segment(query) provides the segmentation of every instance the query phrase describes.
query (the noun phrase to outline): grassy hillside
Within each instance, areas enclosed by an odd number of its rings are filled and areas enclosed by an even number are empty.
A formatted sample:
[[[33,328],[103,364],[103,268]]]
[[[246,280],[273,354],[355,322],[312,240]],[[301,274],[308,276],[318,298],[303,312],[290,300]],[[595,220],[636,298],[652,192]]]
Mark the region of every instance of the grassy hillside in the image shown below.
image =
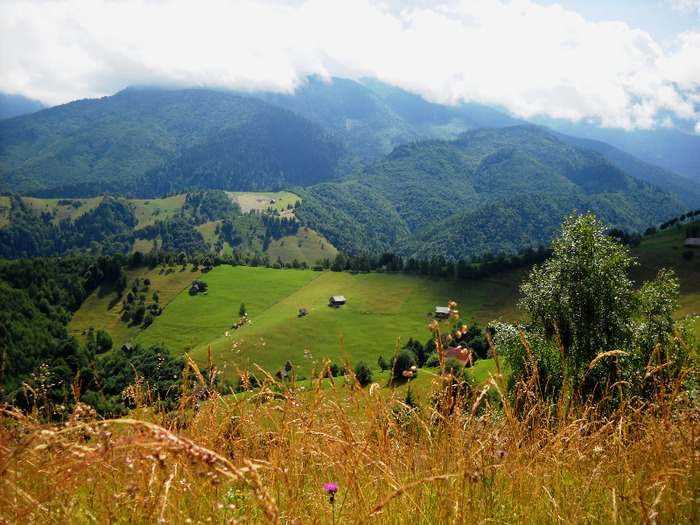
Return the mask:
[[[147,253],[153,249],[164,248],[162,227],[149,233],[145,231],[161,223],[180,220],[181,216],[196,223],[193,234],[203,236],[203,246],[218,252],[266,255],[274,262],[280,259],[283,264],[297,261],[311,266],[320,258],[333,258],[338,252],[329,242],[312,229],[305,226],[293,232],[273,230],[265,243],[268,226],[264,219],[273,217],[277,220],[295,221],[295,205],[304,199],[295,194],[287,191],[274,192],[224,192],[234,206],[233,211],[192,205],[198,198],[188,199],[188,195],[205,195],[201,193],[179,194],[163,198],[140,199],[120,198],[119,202],[126,204],[128,214],[133,216],[137,226],[116,231],[126,241],[120,246],[126,251]],[[86,244],[76,246],[73,239],[51,245],[60,232],[65,233],[67,220],[73,225],[82,218],[89,226],[93,220],[89,217],[104,201],[104,197],[73,199],[44,199],[28,197],[20,199],[28,213],[20,214],[12,211],[11,198],[0,196],[0,230],[8,225],[13,233],[8,239],[8,259],[19,256],[18,248],[10,251],[9,246],[20,246],[29,256],[42,255],[63,255],[79,247],[83,253],[101,254],[110,246]],[[233,222],[235,242],[230,235],[225,242],[219,234],[226,220]],[[169,231],[167,235],[176,237],[168,245],[178,247],[177,232]],[[34,245],[26,246],[20,240],[35,239]],[[184,244],[174,252],[189,251]],[[104,229],[104,222],[95,227],[98,231]]]
[[[692,249],[684,248],[687,231],[691,228],[700,226],[700,221],[696,221],[677,228],[672,228],[644,238],[640,246],[633,249],[631,254],[638,259],[639,265],[631,269],[632,278],[639,282],[652,279],[661,268],[673,268],[680,282],[681,292],[679,315],[700,315],[700,249],[696,248]],[[700,317],[693,325],[697,333],[700,333]],[[689,259],[685,253],[693,254]]]
[[[299,367],[299,374],[306,375],[325,358],[337,363],[342,361],[341,333],[351,363],[362,359],[373,365],[381,354],[388,359],[393,354],[397,338],[405,342],[410,338],[426,341],[431,335],[427,330],[427,313],[451,300],[458,301],[462,320],[467,323],[477,322],[482,326],[495,319],[515,321],[524,315],[517,307],[520,284],[527,273],[526,267],[479,281],[459,281],[400,274],[357,274],[273,269],[269,268],[218,266],[207,274],[178,268],[129,271],[129,284],[137,277],[152,279],[148,294],[160,289],[160,304],[167,306],[151,327],[139,334],[140,328],[120,321],[121,305],[112,289],[96,291],[75,315],[69,326],[70,332],[77,335],[90,326],[107,329],[119,345],[135,336],[134,341],[146,346],[163,342],[173,350],[181,351],[192,346],[194,358],[202,365],[206,363],[208,345],[212,348],[213,359],[219,364],[234,361],[241,367],[247,359],[273,371],[289,360]],[[682,246],[689,224],[643,238],[641,245],[631,252],[640,263],[632,269],[631,276],[637,283],[653,279],[661,267],[673,268],[681,283],[680,315],[700,314],[700,254],[688,259]],[[196,277],[209,283],[208,293],[189,296],[189,285]],[[343,294],[349,301],[340,309],[328,308],[329,296]],[[252,323],[232,330],[239,319],[239,308],[243,302]],[[301,307],[309,312],[305,317],[297,317]]]
[[[437,305],[446,305],[449,300],[458,301],[464,321],[474,319],[482,323],[513,312],[516,274],[505,279],[476,282],[459,282],[404,275],[335,273],[224,266],[216,268],[201,278],[209,283],[207,295],[190,296],[185,289],[152,325],[133,341],[145,345],[163,342],[173,349],[186,349],[193,341],[193,357],[203,365],[207,359],[207,349],[210,343],[214,360],[220,364],[233,360],[241,366],[249,359],[269,370],[275,370],[289,360],[299,367],[299,373],[306,376],[324,357],[338,363],[342,360],[341,332],[350,361],[364,360],[373,365],[381,354],[388,359],[393,355],[397,338],[407,341],[410,337],[423,341],[430,338],[427,315]],[[245,304],[251,322],[236,330],[231,326],[238,321],[240,303]],[[347,304],[337,309],[327,306],[330,295],[346,296]],[[309,314],[300,318],[297,313],[304,307]]]
[[[147,330],[135,338],[134,342],[147,346],[163,342],[170,348],[180,351],[189,347],[191,340],[195,346],[203,345],[230,329],[239,319],[239,308],[243,302],[251,318],[255,318],[267,309],[318,275],[314,272],[273,270],[265,268],[220,266],[198,278],[208,283],[208,291],[193,296],[189,294],[189,287],[181,292]]]
[[[87,298],[81,307],[73,316],[68,326],[69,334],[77,336],[82,343],[83,332],[91,327],[95,329],[102,328],[108,331],[113,338],[115,346],[120,346],[134,337],[141,331],[142,327],[121,321],[122,309],[122,302],[117,295],[112,286],[102,286]],[[149,301],[156,289],[159,294],[159,304],[165,307],[195,280],[200,278],[203,274],[203,267],[195,272],[190,265],[184,272],[180,267],[166,269],[162,267],[132,269],[126,271],[129,288],[135,279],[150,279],[151,284],[147,287],[141,284],[139,288],[139,293],[143,292],[147,294]]]
[[[292,236],[285,236],[278,240],[273,240],[268,247],[267,254],[271,261],[276,262],[278,258],[285,262],[290,262],[295,259],[300,262],[306,262],[310,267],[319,259],[329,258],[331,260],[337,255],[338,251],[335,247],[322,237],[315,231],[307,227],[299,229],[296,235]]]
[[[268,210],[282,214],[289,212],[288,205],[294,206],[296,202],[303,200],[297,195],[287,191],[279,191],[277,192],[226,192],[232,200],[239,205],[242,213],[249,213],[254,210],[259,213]]]
[[[10,198],[6,196],[0,196],[0,229],[10,223],[10,208],[11,204],[10,202]]]

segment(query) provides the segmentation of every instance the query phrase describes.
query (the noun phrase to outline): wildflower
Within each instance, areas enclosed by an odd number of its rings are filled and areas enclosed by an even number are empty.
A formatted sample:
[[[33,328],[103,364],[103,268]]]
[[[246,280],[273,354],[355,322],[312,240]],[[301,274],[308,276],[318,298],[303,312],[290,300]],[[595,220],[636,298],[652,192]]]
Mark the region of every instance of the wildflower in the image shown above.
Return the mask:
[[[334,496],[338,489],[338,484],[335,482],[327,482],[323,485],[323,489],[328,492],[329,496],[330,503],[333,504],[334,502]]]
[[[406,377],[413,377],[414,373],[413,371],[409,370],[404,370],[402,373],[403,376]]]
[[[505,450],[502,449],[492,453],[493,458],[494,457],[498,457],[502,459],[505,458],[506,454]]]

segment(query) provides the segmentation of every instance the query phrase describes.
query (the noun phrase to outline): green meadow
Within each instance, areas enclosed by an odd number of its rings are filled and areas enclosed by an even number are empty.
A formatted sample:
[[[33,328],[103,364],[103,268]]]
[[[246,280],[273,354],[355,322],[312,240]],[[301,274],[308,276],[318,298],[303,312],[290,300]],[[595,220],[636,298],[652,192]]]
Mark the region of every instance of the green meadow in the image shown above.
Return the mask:
[[[157,219],[164,220],[175,215],[181,209],[185,202],[186,194],[180,194],[165,198],[143,199],[127,199],[131,206],[138,221],[138,228],[153,224]]]
[[[112,336],[115,347],[119,347],[139,334],[142,330],[141,326],[122,321],[123,304],[112,286],[108,285],[99,288],[87,298],[79,310],[75,312],[67,327],[69,334],[74,335],[83,343],[82,333],[91,327],[104,329]],[[182,267],[168,268],[163,267],[130,269],[126,271],[129,289],[136,278],[142,279],[137,293],[147,293],[147,304],[152,301],[153,292],[158,291],[159,297],[159,304],[164,308],[185,289],[189,289],[190,282],[201,277],[203,269],[194,270],[192,266],[188,266],[183,272]],[[150,286],[143,285],[143,279],[150,279]]]
[[[267,253],[269,258],[273,263],[279,258],[284,262],[290,262],[296,259],[300,262],[306,262],[309,266],[313,266],[317,260],[327,258],[332,261],[339,251],[324,239],[315,231],[307,227],[303,227],[293,236],[286,236],[278,240],[272,240],[268,248]]]
[[[700,249],[689,249],[684,247],[686,236],[686,230],[691,226],[700,224],[699,220],[685,225],[668,229],[644,238],[639,246],[631,250],[631,255],[637,259],[637,265],[630,269],[630,276],[637,282],[652,280],[661,268],[672,268],[679,281],[681,294],[679,302],[680,306],[677,312],[677,316],[700,315]],[[696,333],[700,333],[700,319],[695,318],[693,326]],[[690,258],[685,257],[684,253],[688,251],[693,254]]]
[[[294,270],[277,270],[272,268],[219,266],[209,271],[174,268],[128,270],[129,284],[137,277],[151,279],[151,287],[146,291],[149,298],[154,290],[159,290],[163,312],[147,330],[120,320],[122,305],[113,289],[100,289],[88,298],[69,324],[70,333],[79,336],[90,327],[106,329],[113,336],[115,347],[129,340],[147,347],[161,342],[177,353],[190,349],[196,361],[205,367],[210,351],[215,364],[243,367],[255,364],[274,372],[291,360],[300,376],[307,376],[327,358],[335,363],[345,362],[343,349],[352,365],[362,359],[374,368],[380,355],[388,359],[393,355],[399,337],[403,345],[410,337],[425,343],[431,336],[427,326],[434,307],[457,301],[462,323],[485,325],[495,319],[515,321],[523,318],[523,312],[517,308],[520,284],[529,270],[522,268],[478,281],[462,281],[413,275],[379,273],[359,274]],[[673,268],[681,284],[679,317],[700,313],[700,255],[689,259],[683,256],[684,230],[674,229],[646,238],[631,253],[640,263],[631,268],[631,276],[637,283],[652,279],[661,267]],[[193,279],[202,279],[209,284],[207,293],[191,296],[188,292]],[[307,253],[311,241],[287,237],[284,244],[298,248],[299,254]],[[345,295],[348,304],[336,309],[328,307],[330,295]],[[235,330],[241,304],[245,304],[250,322]],[[320,253],[332,253],[328,244]],[[298,235],[313,235],[301,228]],[[697,333],[700,325],[696,318],[693,325]],[[306,309],[307,315],[298,317],[301,308]],[[280,248],[272,242],[271,253]]]
[[[189,283],[169,305],[150,327],[135,338],[133,342],[148,346],[164,342],[172,350],[180,351],[188,349],[191,344],[195,347],[205,345],[232,327],[239,319],[239,308],[243,302],[250,317],[254,318],[320,274],[308,271],[276,270],[243,266],[219,266],[209,272],[193,277],[208,283],[208,291],[193,296],[189,294]]]
[[[344,362],[343,348],[351,363],[363,360],[374,366],[381,354],[388,359],[394,354],[398,338],[405,342],[412,337],[425,343],[431,336],[427,326],[436,305],[445,305],[451,300],[457,301],[463,322],[487,322],[499,316],[493,301],[506,299],[502,284],[495,281],[465,282],[397,274],[358,274],[220,266],[200,278],[208,283],[207,293],[190,296],[188,288],[179,294],[149,328],[133,340],[146,346],[162,342],[177,351],[192,348],[192,355],[199,364],[206,365],[210,346],[213,361],[219,365],[234,362],[240,367],[255,363],[269,371],[276,371],[289,359],[296,365],[298,375],[307,375],[327,359],[337,363]],[[339,308],[328,307],[330,295],[345,295],[347,304]],[[249,322],[236,329],[232,327],[240,320],[238,314],[242,302],[246,306]],[[308,314],[299,318],[301,308]],[[515,303],[512,295],[507,303]]]
[[[294,206],[295,202],[303,200],[298,196],[290,192],[285,191],[273,192],[261,192],[257,193],[247,192],[232,192],[226,191],[227,195],[235,202],[239,204],[242,213],[248,213],[253,210],[260,212],[269,209],[281,213],[287,210],[288,205]]]
[[[10,223],[10,198],[7,196],[0,196],[0,229]]]

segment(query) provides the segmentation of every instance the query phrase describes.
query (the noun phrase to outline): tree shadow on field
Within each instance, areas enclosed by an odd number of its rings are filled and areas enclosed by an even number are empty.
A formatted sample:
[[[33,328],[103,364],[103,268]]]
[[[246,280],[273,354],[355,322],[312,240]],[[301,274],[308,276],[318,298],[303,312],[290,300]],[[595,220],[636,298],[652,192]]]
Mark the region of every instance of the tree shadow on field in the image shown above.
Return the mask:
[[[121,294],[117,294],[113,299],[111,299],[108,305],[108,310],[111,310],[121,302]]]
[[[101,284],[99,288],[98,289],[97,296],[101,299],[108,295],[109,295],[115,291],[114,286],[113,284]],[[117,300],[119,300],[119,295],[121,294],[117,294]]]

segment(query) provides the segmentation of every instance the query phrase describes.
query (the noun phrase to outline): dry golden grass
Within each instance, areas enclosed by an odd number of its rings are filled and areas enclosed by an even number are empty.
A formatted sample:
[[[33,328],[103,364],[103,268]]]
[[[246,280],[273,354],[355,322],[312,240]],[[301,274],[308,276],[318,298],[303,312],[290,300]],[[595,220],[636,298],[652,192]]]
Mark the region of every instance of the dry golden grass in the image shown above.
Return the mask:
[[[505,380],[497,373],[479,389],[460,397],[444,374],[434,377],[435,402],[411,409],[395,391],[372,385],[362,388],[352,380],[321,381],[328,367],[308,386],[280,383],[259,369],[255,372],[266,377],[262,388],[244,395],[213,396],[196,412],[188,408],[189,425],[181,430],[163,428],[165,416],[139,404],[128,419],[99,421],[87,406],[79,404],[64,424],[38,424],[36,417],[5,407],[0,428],[0,523],[365,523],[697,523],[700,517],[700,409],[679,388],[681,378],[659,379],[656,398],[644,405],[627,400],[614,411],[601,404],[548,404],[526,389],[515,405],[490,406],[484,402],[491,388],[505,394]],[[216,373],[205,377],[189,363],[183,376],[204,386]],[[333,496],[322,487],[331,481],[339,488]],[[184,395],[181,411],[193,400]]]

